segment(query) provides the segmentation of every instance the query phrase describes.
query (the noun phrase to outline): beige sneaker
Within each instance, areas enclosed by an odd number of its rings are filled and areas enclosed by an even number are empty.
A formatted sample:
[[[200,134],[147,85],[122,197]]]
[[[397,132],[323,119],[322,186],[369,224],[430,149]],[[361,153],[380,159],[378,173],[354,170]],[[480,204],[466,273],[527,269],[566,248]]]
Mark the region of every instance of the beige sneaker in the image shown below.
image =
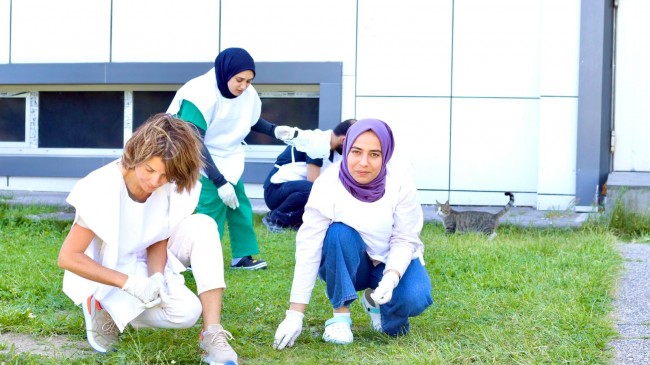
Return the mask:
[[[238,360],[237,354],[229,344],[228,341],[233,339],[232,334],[224,329],[220,324],[216,324],[212,325],[209,325],[207,331],[201,333],[199,345],[206,353],[202,360],[211,365],[218,365],[231,364],[236,365]]]
[[[82,305],[86,326],[87,336],[87,340],[94,350],[104,353],[113,348],[118,340],[118,328],[108,312],[102,308],[100,303],[91,295]]]

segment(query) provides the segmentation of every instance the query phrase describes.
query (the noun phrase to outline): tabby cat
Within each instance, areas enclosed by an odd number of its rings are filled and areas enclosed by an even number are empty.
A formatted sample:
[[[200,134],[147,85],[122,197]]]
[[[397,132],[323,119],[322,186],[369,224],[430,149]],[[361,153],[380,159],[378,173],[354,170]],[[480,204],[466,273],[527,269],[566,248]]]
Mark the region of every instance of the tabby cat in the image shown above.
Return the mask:
[[[514,195],[510,192],[505,192],[505,195],[510,197],[509,201],[502,210],[496,213],[477,211],[464,211],[460,212],[452,209],[448,201],[443,204],[436,200],[436,211],[443,219],[445,227],[447,233],[452,233],[457,232],[461,233],[466,232],[478,232],[488,234],[491,240],[496,236],[496,228],[498,224],[499,218],[503,216],[514,204]]]

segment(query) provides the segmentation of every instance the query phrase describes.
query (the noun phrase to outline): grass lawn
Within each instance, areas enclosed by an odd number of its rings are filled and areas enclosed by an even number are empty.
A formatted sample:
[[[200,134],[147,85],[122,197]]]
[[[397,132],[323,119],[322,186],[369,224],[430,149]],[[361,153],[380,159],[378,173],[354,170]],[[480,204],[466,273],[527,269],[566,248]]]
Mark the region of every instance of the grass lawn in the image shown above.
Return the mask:
[[[604,225],[588,224],[579,229],[526,229],[505,225],[498,228],[498,236],[492,241],[477,235],[446,235],[440,224],[425,224],[422,236],[425,246],[426,267],[432,280],[434,304],[421,315],[411,320],[411,332],[407,337],[393,338],[371,331],[369,319],[357,301],[352,307],[354,342],[347,346],[324,343],[321,339],[324,321],[331,317],[332,310],[325,295],[323,284],[317,283],[305,317],[303,330],[294,347],[280,351],[272,350],[273,335],[287,308],[294,264],[294,232],[270,235],[256,215],[256,228],[261,249],[260,257],[270,262],[267,270],[249,272],[226,270],[227,289],[224,296],[223,325],[235,336],[231,343],[243,364],[609,364],[613,355],[606,345],[616,335],[611,318],[614,285],[622,267],[622,259],[615,249],[615,237]],[[61,291],[62,271],[55,265],[58,251],[71,222],[33,221],[25,217],[31,214],[53,211],[55,208],[11,206],[0,203],[0,332],[26,333],[44,336],[65,335],[75,340],[85,341],[83,314]],[[125,330],[116,351],[105,355],[83,352],[68,358],[41,356],[14,352],[9,344],[0,344],[0,363],[5,364],[200,364],[198,344],[200,323],[187,330]],[[225,259],[231,259],[227,235],[223,246]],[[195,288],[191,273],[186,274],[188,285]]]

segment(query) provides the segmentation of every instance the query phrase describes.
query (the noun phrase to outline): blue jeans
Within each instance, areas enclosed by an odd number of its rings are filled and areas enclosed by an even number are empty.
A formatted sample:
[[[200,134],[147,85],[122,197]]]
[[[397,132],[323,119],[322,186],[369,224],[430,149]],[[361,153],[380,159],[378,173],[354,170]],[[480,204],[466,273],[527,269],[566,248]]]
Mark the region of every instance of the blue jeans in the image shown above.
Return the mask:
[[[272,222],[284,227],[297,228],[302,224],[302,217],[313,183],[307,180],[298,180],[296,181],[290,181],[279,184],[271,184],[265,189],[264,194],[265,203],[271,211],[267,215]]]
[[[334,309],[344,306],[349,307],[352,302],[357,299],[357,292],[370,288],[376,288],[383,275],[385,264],[381,263],[375,267],[366,252],[366,245],[358,232],[343,223],[336,222],[331,224],[327,231],[323,246],[319,275],[326,284],[327,295]],[[391,301],[380,306],[382,330],[389,335],[396,336],[408,333],[410,329],[408,318],[421,314],[433,301],[431,294],[432,289],[430,279],[426,271],[418,259],[413,259],[400,280],[398,286],[394,289]]]

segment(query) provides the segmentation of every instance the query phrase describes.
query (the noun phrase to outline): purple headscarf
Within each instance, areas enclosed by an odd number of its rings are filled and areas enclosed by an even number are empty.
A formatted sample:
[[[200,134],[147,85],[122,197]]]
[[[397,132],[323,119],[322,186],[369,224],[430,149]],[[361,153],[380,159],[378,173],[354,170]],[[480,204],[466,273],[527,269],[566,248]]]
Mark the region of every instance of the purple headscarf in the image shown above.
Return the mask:
[[[361,119],[351,125],[348,131],[344,142],[342,160],[339,174],[339,178],[346,190],[352,194],[355,198],[364,202],[373,202],[379,200],[385,194],[386,165],[389,161],[393,153],[394,147],[394,140],[391,128],[385,122],[375,119]],[[373,131],[379,139],[381,145],[382,155],[382,166],[378,175],[374,180],[367,184],[359,184],[351,175],[347,166],[347,159],[353,144],[360,135],[369,130]]]
[[[247,51],[241,48],[227,48],[218,54],[215,60],[215,71],[218,89],[225,98],[232,99],[236,97],[236,95],[232,94],[228,88],[228,82],[231,78],[239,73],[247,70],[251,70],[255,77],[255,64],[253,59]]]

